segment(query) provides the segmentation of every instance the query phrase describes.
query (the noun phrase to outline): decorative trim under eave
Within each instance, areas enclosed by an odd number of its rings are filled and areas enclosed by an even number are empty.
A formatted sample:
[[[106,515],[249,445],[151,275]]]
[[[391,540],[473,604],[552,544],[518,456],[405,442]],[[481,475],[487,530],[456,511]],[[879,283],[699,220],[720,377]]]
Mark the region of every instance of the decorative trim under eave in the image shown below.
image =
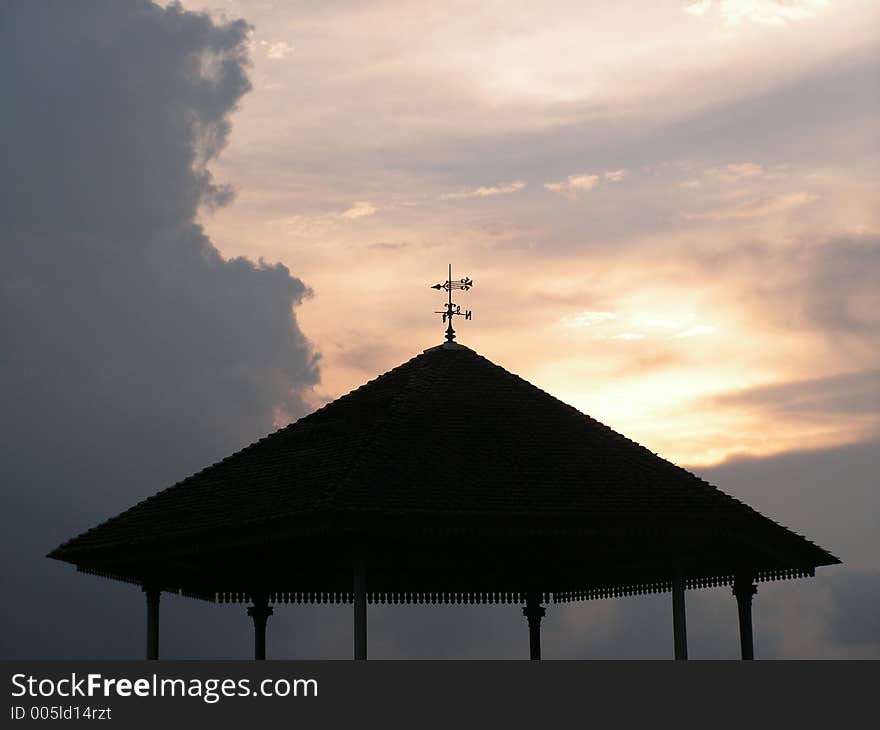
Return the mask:
[[[373,604],[521,604],[526,602],[527,592],[367,592],[367,602]],[[622,585],[595,586],[582,590],[540,593],[540,600],[544,603],[564,603],[645,594],[669,592],[672,586],[670,580],[663,580]],[[353,601],[353,592],[276,592],[269,592],[269,604],[347,604]],[[195,590],[161,586],[162,591],[210,602],[225,603],[247,603],[253,600],[251,592],[232,591],[214,592],[207,590]],[[814,568],[787,568],[759,571],[751,575],[755,581],[764,582],[812,577],[816,574]],[[686,589],[693,590],[734,584],[735,574],[714,576],[692,577],[685,580]],[[142,584],[141,580],[86,568],[77,567],[80,572],[133,584]]]

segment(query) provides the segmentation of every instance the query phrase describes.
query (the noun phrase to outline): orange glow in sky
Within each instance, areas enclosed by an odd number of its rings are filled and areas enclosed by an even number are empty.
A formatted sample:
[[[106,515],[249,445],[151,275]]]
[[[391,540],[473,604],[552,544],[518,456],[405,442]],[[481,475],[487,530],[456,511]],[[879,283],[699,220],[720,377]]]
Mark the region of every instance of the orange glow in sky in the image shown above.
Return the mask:
[[[878,73],[870,61],[880,40],[880,5],[872,1],[701,0],[697,2],[595,3],[489,3],[279,4],[220,2],[225,13],[252,21],[253,89],[234,118],[231,142],[212,169],[216,178],[237,188],[236,202],[204,217],[204,226],[223,253],[282,262],[314,291],[296,316],[322,358],[322,378],[314,402],[336,397],[442,340],[444,326],[434,313],[443,298],[428,286],[444,279],[447,263],[477,283],[458,299],[475,317],[458,325],[459,341],[660,454],[682,464],[714,464],[736,454],[763,455],[860,441],[878,433],[877,289],[863,263],[878,246]]]

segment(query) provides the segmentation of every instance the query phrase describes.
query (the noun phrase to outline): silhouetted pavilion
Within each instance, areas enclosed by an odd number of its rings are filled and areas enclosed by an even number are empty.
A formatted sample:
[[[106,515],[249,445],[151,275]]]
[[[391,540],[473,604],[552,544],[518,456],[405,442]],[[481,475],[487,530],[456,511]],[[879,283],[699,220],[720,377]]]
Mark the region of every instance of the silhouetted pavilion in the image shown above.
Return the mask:
[[[49,556],[76,565],[77,570],[143,586],[147,603],[147,658],[158,658],[158,607],[162,590],[214,602],[247,602],[255,625],[255,658],[264,659],[266,622],[276,603],[353,603],[355,659],[367,658],[367,603],[521,603],[529,625],[531,658],[540,658],[540,624],[545,604],[672,591],[675,658],[687,658],[684,590],[731,584],[738,604],[742,658],[753,658],[751,605],[757,582],[812,576],[816,567],[840,562],[825,550],[461,345],[450,340],[425,352],[322,408],[167,489],[58,547]]]

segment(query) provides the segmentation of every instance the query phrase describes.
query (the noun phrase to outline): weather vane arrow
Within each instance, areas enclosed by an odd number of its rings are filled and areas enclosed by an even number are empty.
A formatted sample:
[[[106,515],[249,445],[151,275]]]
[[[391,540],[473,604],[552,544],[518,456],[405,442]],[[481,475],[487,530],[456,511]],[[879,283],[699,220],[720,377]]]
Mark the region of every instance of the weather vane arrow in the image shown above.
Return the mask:
[[[453,316],[463,316],[466,320],[470,320],[472,314],[470,310],[462,311],[460,305],[457,305],[452,302],[452,291],[457,290],[468,291],[473,285],[473,280],[466,277],[456,281],[452,279],[452,268],[450,263],[448,271],[448,278],[445,282],[436,284],[430,288],[447,291],[448,295],[448,300],[443,311],[435,311],[436,314],[441,314],[443,323],[448,323],[446,331],[446,341],[453,342],[455,338],[455,332],[452,325]]]

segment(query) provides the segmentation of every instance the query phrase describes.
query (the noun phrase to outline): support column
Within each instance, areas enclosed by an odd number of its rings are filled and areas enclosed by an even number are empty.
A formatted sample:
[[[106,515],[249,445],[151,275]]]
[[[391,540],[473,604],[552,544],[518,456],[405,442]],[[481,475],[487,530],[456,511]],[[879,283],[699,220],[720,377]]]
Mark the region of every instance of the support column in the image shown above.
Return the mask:
[[[681,571],[675,571],[672,581],[672,595],[674,642],[674,660],[688,660],[686,621],[685,600],[685,580]]]
[[[354,660],[367,660],[367,607],[366,584],[366,570],[364,558],[355,558],[353,565],[353,573],[354,653]]]
[[[159,656],[159,608],[161,592],[158,588],[146,585],[142,587],[146,597],[146,660],[158,660]]]
[[[253,605],[247,608],[247,614],[252,617],[254,625],[254,656],[255,660],[266,660],[266,630],[268,618],[274,613],[273,607],[268,605],[268,595],[265,593],[255,593],[253,596]]]
[[[757,591],[757,587],[753,582],[753,578],[749,573],[736,576],[733,587],[733,593],[736,598],[738,607],[741,653],[741,659],[746,660],[754,660],[752,617],[752,600]]]
[[[523,609],[523,615],[527,618],[529,630],[530,656],[530,660],[541,660],[540,626],[541,620],[546,614],[545,608],[540,605],[541,599],[541,594],[533,592],[527,595],[526,605]]]

